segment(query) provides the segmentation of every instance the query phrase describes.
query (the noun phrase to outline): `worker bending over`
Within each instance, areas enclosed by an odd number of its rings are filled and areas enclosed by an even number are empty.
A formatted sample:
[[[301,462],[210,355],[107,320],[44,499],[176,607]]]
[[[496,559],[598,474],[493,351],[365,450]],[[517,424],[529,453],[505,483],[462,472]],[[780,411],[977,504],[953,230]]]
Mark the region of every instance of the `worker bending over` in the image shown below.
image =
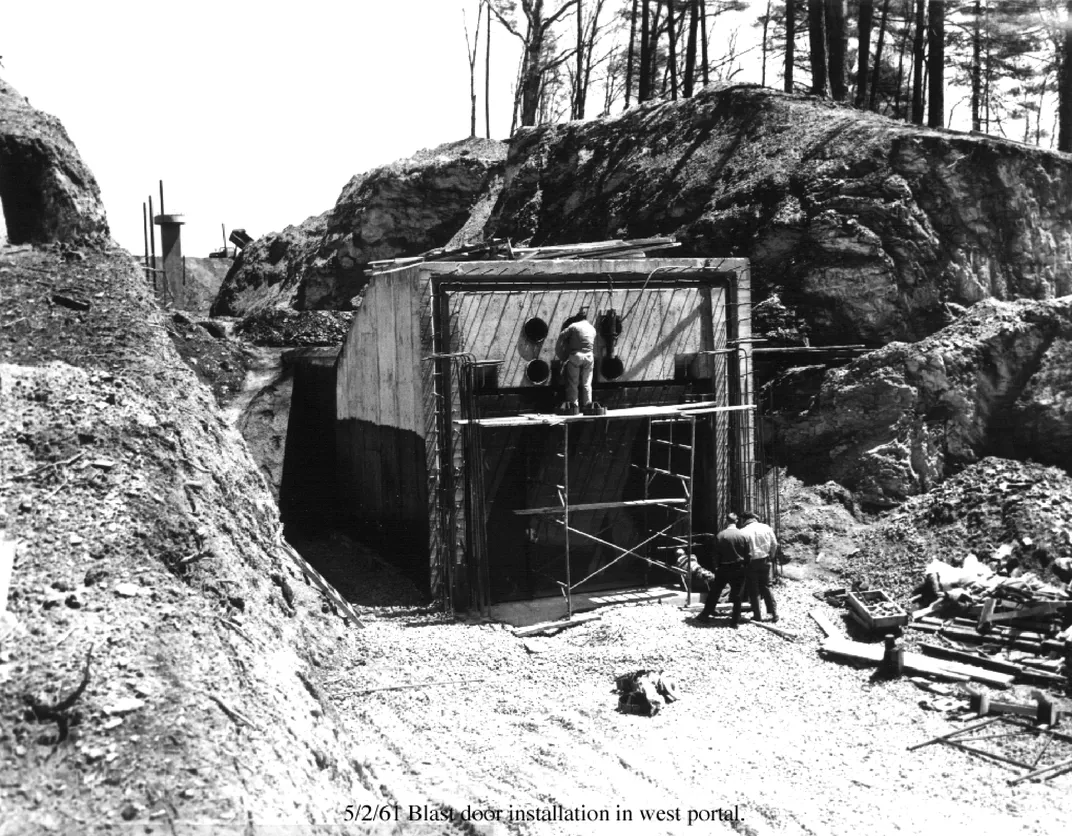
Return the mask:
[[[589,411],[593,407],[592,396],[592,382],[596,333],[595,327],[588,321],[586,309],[581,309],[578,313],[565,321],[556,345],[556,356],[563,361],[564,369],[566,396],[565,413],[576,415],[582,410]]]

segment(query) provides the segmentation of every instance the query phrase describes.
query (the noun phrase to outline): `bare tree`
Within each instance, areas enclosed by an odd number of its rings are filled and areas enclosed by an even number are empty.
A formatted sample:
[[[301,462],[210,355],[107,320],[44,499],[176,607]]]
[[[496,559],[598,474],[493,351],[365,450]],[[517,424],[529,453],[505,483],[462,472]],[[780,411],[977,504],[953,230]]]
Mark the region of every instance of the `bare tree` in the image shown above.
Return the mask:
[[[684,98],[690,98],[694,91],[698,36],[699,17],[698,4],[701,0],[689,0],[687,8],[689,26],[686,43],[685,62],[682,87]]]
[[[519,0],[521,10],[526,22],[525,35],[521,33],[513,18],[517,8],[516,0],[495,0],[491,10],[504,28],[522,42],[523,52],[519,87],[517,94],[520,104],[520,123],[522,127],[535,125],[541,109],[541,100],[546,92],[544,86],[545,75],[552,73],[573,56],[575,50],[568,50],[557,55],[551,55],[549,47],[553,46],[552,28],[579,0],[566,0],[554,11],[548,14],[544,0]]]
[[[628,45],[625,90],[625,110],[629,107],[632,86],[635,54],[636,28],[638,8],[640,0],[633,0],[630,21],[630,28]]]
[[[877,94],[879,85],[884,45],[888,24],[890,0],[884,0],[882,8],[875,52],[868,105],[868,109],[874,111],[877,105]]]
[[[915,19],[915,27],[913,45],[912,114],[911,122],[922,125],[924,118],[923,75],[925,67],[925,54],[924,41],[926,24],[925,11],[926,0],[916,0]]]
[[[491,139],[490,116],[490,70],[491,48],[491,9],[490,2],[486,2],[486,40],[485,63],[485,118],[486,138]]]
[[[481,26],[483,15],[484,0],[479,0],[476,17],[477,21],[476,28],[471,42],[464,7],[463,10],[463,27],[465,35],[469,67],[471,108],[470,119],[470,138],[476,138],[477,134],[476,124],[477,120],[477,101],[475,75],[476,62],[479,43]]]
[[[1066,7],[1066,18],[1059,79],[1059,116],[1058,151],[1068,152],[1072,151],[1072,24],[1072,0],[1068,0]]]
[[[846,0],[827,0],[826,17],[826,25],[829,59],[829,79],[832,98],[837,101],[845,101],[847,97],[846,64],[847,48]]]
[[[793,93],[793,75],[795,56],[796,19],[796,0],[786,0],[785,9],[785,17],[786,43],[784,69],[784,90],[789,93]]]

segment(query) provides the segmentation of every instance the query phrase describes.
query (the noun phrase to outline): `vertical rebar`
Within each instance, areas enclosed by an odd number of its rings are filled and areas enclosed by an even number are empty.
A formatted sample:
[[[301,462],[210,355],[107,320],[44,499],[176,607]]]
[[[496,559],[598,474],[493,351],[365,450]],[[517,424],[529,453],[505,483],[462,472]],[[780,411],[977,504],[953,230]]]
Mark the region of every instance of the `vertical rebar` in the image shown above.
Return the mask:
[[[146,270],[147,277],[152,276],[155,294],[155,273],[150,272],[149,255],[149,245],[148,240],[149,230],[147,209],[147,205],[143,201],[143,259]]]
[[[693,551],[693,507],[695,468],[696,431],[696,416],[690,416],[691,441],[689,455],[689,480],[686,484],[687,498],[687,548],[686,552],[687,558],[691,558]],[[686,576],[686,606],[691,605],[691,569]],[[687,565],[691,568],[691,560]]]
[[[563,450],[564,454],[563,465],[564,470],[563,485],[564,525],[565,547],[565,560],[567,611],[567,616],[571,619],[573,614],[570,547],[569,491],[569,421],[563,421],[564,439]]]
[[[150,229],[150,237],[149,237],[151,257],[151,267],[153,272],[154,290],[158,297],[157,301],[159,302],[159,290],[157,286],[157,280],[158,274],[156,270],[155,241],[154,216],[152,196],[148,195],[148,202]]]
[[[160,198],[160,214],[162,215],[166,214],[164,207],[164,192],[162,178],[159,182]]]

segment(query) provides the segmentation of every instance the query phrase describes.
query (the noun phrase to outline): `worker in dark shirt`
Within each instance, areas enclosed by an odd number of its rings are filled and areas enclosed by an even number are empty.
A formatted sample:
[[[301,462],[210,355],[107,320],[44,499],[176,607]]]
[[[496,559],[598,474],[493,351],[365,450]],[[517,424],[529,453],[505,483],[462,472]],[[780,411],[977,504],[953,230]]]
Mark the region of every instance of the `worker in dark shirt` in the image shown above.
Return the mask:
[[[696,619],[702,622],[708,621],[713,613],[723,590],[728,586],[730,591],[730,600],[733,605],[731,624],[736,627],[740,621],[742,605],[742,594],[746,579],[746,568],[751,556],[751,539],[737,527],[737,517],[732,512],[728,517],[726,527],[717,535],[715,547],[716,563],[715,578],[703,609]]]

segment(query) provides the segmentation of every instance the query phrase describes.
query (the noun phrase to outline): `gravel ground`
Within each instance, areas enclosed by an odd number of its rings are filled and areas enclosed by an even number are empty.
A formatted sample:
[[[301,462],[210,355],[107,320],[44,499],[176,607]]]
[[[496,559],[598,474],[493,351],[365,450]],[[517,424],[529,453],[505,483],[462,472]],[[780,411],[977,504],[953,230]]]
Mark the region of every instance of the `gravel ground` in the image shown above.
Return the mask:
[[[776,589],[784,627],[800,635],[795,643],[755,626],[698,625],[679,606],[668,604],[625,605],[602,609],[600,619],[540,640],[516,638],[511,628],[499,624],[450,622],[420,607],[367,607],[366,663],[324,684],[352,738],[365,742],[357,755],[384,804],[399,803],[404,832],[555,833],[637,832],[647,834],[734,830],[748,834],[936,833],[1064,833],[1072,824],[1072,813],[1062,807],[1072,776],[1044,784],[1006,785],[1013,771],[948,747],[933,746],[910,752],[905,748],[963,725],[918,705],[928,695],[911,681],[872,682],[871,671],[824,660],[817,651],[821,633],[806,613],[819,606],[838,624],[838,613],[812,596],[825,585],[817,579],[784,580]],[[617,713],[614,676],[640,668],[661,669],[678,682],[682,698],[652,718]],[[510,822],[510,810],[552,810],[557,806],[609,812],[611,822]],[[411,806],[453,811],[454,822],[407,822]],[[458,824],[466,809],[501,811],[498,821]],[[369,690],[425,682],[452,683],[401,690]],[[739,822],[718,821],[718,809],[739,811]],[[665,811],[663,822],[643,820],[643,810]],[[367,825],[376,832],[398,832],[395,825]],[[632,822],[615,821],[619,810],[632,813]]]

